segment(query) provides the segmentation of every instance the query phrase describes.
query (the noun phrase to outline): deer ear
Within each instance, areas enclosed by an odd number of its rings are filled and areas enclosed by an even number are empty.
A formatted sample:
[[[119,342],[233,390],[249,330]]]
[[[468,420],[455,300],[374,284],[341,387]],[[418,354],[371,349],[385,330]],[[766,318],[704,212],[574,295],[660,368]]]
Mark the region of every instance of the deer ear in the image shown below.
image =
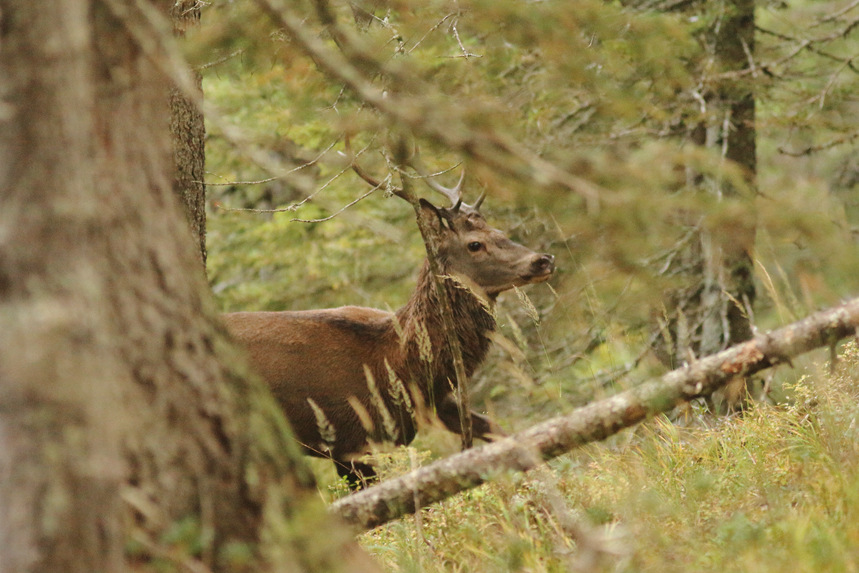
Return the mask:
[[[441,210],[424,199],[420,197],[419,201],[421,209],[427,218],[438,232],[442,232],[451,230],[451,225]]]

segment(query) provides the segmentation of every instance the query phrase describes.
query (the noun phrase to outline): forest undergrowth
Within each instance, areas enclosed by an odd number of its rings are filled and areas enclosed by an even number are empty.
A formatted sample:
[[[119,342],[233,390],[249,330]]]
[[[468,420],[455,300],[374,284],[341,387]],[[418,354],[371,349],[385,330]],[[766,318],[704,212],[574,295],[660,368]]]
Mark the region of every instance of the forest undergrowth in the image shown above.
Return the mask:
[[[694,403],[673,422],[662,415],[599,444],[589,446],[552,462],[541,472],[502,475],[491,483],[363,535],[360,542],[389,570],[406,572],[463,571],[854,571],[859,570],[859,408],[859,350],[853,341],[843,348],[835,374],[829,375],[826,365],[786,386],[786,404],[755,403],[743,413],[715,419]],[[402,473],[426,456],[417,447],[400,449],[385,456],[384,477]]]
[[[601,187],[607,201],[595,211],[574,194],[509,177],[418,132],[413,134],[431,168],[452,186],[461,161],[468,168],[465,201],[489,191],[483,214],[518,243],[556,256],[553,280],[498,297],[498,334],[488,358],[470,381],[471,402],[512,433],[661,375],[672,366],[654,352],[660,339],[680,341],[680,321],[671,334],[672,292],[694,292],[702,272],[688,246],[710,244],[696,234],[703,230],[734,238],[738,222],[755,218],[754,273],[758,297],[745,308],[756,333],[779,327],[855,295],[858,221],[854,55],[855,3],[823,2],[757,3],[757,44],[747,55],[756,92],[755,201],[713,202],[699,180],[728,178],[721,145],[707,152],[690,145],[688,127],[705,128],[712,143],[731,122],[698,91],[713,84],[708,31],[722,21],[721,3],[697,3],[695,14],[659,13],[647,2],[582,2],[583,10],[562,12],[579,34],[539,14],[565,3],[469,3],[473,10],[435,18],[445,3],[422,3],[419,10],[395,9],[361,32],[385,58],[414,64],[420,78],[463,102],[492,104],[473,120],[480,126],[489,117],[529,149]],[[492,482],[363,535],[360,542],[390,571],[859,571],[859,477],[856,471],[859,350],[847,344],[834,376],[823,358],[803,358],[764,376],[751,407],[741,414],[713,417],[700,402],[554,460],[538,473],[495,476]],[[407,303],[425,253],[409,204],[381,191],[367,198],[368,187],[342,163],[343,133],[352,132],[365,170],[399,179],[384,152],[387,116],[367,113],[367,107],[278,34],[255,36],[274,39],[274,53],[237,43],[219,47],[227,57],[205,73],[205,96],[281,163],[289,177],[275,176],[238,153],[233,142],[211,120],[207,132],[209,278],[222,311],[302,310],[352,305],[394,310]],[[442,430],[430,430],[408,447],[378,454],[383,480],[458,451],[458,437]],[[327,460],[312,459],[322,496],[329,500],[348,493]],[[703,337],[692,319],[685,336]]]
[[[859,430],[856,426],[859,370],[859,351],[853,342],[842,349],[836,373],[829,376],[825,356],[794,360],[795,368],[766,373],[767,400],[755,403],[741,415],[711,417],[703,404],[693,403],[683,412],[661,417],[555,460],[538,474],[506,474],[483,486],[363,535],[360,542],[391,572],[576,571],[859,571]],[[649,353],[640,354],[647,340],[617,325],[612,318],[627,311],[600,302],[593,290],[615,284],[602,281],[533,220],[523,222],[506,213],[500,225],[519,241],[556,254],[561,268],[550,289],[541,285],[499,299],[499,341],[471,384],[474,403],[512,432],[639,383],[665,370]],[[276,215],[258,224],[241,213],[220,213],[212,219],[210,275],[223,310],[316,308],[355,304],[394,309],[407,299],[423,246],[411,233],[406,262],[391,256],[388,239],[336,219],[319,226],[300,226]],[[758,319],[763,330],[806,315],[815,305],[798,294],[774,255],[764,248],[759,269],[762,289]],[[384,480],[457,451],[460,438],[441,429],[422,432],[412,446],[378,454]],[[308,459],[318,476],[321,495],[329,500],[347,493],[328,460]],[[641,298],[634,281],[627,280],[617,299]],[[305,265],[294,264],[299,250],[303,248]],[[397,210],[398,204],[380,201],[380,208]]]

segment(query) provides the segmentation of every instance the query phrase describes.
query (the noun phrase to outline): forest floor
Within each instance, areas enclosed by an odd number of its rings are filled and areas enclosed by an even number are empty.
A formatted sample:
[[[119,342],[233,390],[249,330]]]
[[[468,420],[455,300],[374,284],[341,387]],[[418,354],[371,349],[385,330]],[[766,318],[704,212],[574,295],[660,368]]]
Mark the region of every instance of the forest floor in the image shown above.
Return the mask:
[[[600,443],[573,452],[528,475],[509,473],[488,484],[362,535],[361,542],[387,570],[400,572],[603,571],[810,571],[858,571],[859,559],[859,351],[853,342],[844,348],[836,372],[807,375],[786,389],[789,402],[779,405],[758,403],[742,413],[716,419],[694,404],[674,422],[662,415]],[[396,475],[429,457],[419,439],[414,448],[402,448],[384,456],[383,474]],[[336,484],[330,493],[344,493]]]

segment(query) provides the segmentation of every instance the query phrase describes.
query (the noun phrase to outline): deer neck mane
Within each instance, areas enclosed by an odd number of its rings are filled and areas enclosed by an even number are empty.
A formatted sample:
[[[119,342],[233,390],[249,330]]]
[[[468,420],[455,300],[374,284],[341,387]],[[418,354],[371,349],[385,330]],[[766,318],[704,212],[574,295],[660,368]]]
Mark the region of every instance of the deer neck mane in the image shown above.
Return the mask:
[[[431,344],[431,359],[429,363],[434,379],[451,377],[454,370],[451,352],[445,341],[441,308],[429,264],[426,260],[420,272],[416,289],[407,304],[395,314],[402,330],[401,341],[413,369],[415,365],[415,360],[426,363],[420,356],[421,343],[426,346],[425,330]],[[458,336],[466,373],[469,377],[486,356],[490,345],[489,333],[495,330],[496,324],[494,310],[495,296],[488,295],[473,282],[459,276],[445,276],[444,283],[451,309],[456,332]]]

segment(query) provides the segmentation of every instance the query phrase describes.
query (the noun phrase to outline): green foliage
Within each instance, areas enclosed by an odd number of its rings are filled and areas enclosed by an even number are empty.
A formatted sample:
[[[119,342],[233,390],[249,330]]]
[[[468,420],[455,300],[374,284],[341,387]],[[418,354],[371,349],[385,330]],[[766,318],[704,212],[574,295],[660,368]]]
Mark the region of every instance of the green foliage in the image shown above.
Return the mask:
[[[241,212],[228,212],[218,217],[218,225],[210,227],[209,242],[219,242],[220,248],[210,255],[209,275],[214,291],[219,297],[223,310],[282,310],[358,304],[366,306],[396,306],[406,300],[408,287],[391,282],[391,277],[410,277],[420,261],[422,245],[417,237],[403,249],[390,237],[373,232],[372,224],[363,225],[361,218],[350,221],[336,219],[323,223],[304,224],[290,221],[292,214],[282,212],[269,217]],[[302,211],[303,216],[323,215],[320,209],[310,206]],[[383,249],[397,252],[402,258],[393,257]]]
[[[379,190],[327,221],[312,223],[291,221],[327,218],[370,190],[339,157],[347,131],[366,171],[399,182],[382,152],[405,133],[435,172],[466,162],[468,201],[485,187],[490,221],[524,245],[556,255],[558,271],[550,283],[524,289],[528,302],[507,294],[499,300],[499,338],[486,365],[473,379],[473,400],[515,430],[656,375],[665,369],[649,350],[656,318],[664,315],[664,294],[684,284],[684,277],[658,273],[681,255],[697,225],[725,242],[752,219],[756,224],[754,324],[763,331],[854,294],[859,222],[855,57],[859,46],[851,25],[859,9],[838,14],[844,3],[799,1],[758,3],[754,70],[732,75],[716,68],[711,31],[724,21],[729,2],[692,2],[673,12],[657,12],[653,2],[446,0],[374,2],[376,20],[356,22],[348,2],[331,3],[339,24],[372,59],[362,68],[375,86],[464,139],[467,131],[503,134],[599,189],[596,207],[569,189],[542,185],[538,178],[511,178],[467,153],[455,154],[434,138],[372,109],[323,69],[246,0],[208,7],[193,58],[202,64],[243,51],[203,71],[206,96],[222,113],[208,124],[209,277],[222,310],[311,309],[351,304],[394,309],[406,302],[424,253],[410,205]],[[848,378],[812,377],[796,387],[781,387],[790,377],[780,372],[769,380],[767,402],[714,428],[677,428],[663,419],[553,464],[551,477],[570,505],[619,545],[628,570],[807,570],[856,568],[855,447],[832,427],[853,428]],[[565,571],[577,547],[539,493],[540,480],[513,476],[424,512],[420,526],[409,518],[366,536],[365,544],[393,570]],[[721,124],[705,94],[721,81],[755,89],[758,173],[753,190],[740,169],[723,161],[713,127]],[[314,37],[337,54],[333,33],[320,25],[314,5],[290,2]],[[439,432],[419,437],[417,457],[446,455],[456,448]],[[729,183],[740,193],[730,199],[699,191],[695,178]],[[710,126],[710,148],[689,144],[690,131],[697,125]],[[386,458],[394,475],[414,463],[401,452]],[[329,464],[318,464],[323,483],[336,481]],[[241,127],[243,139],[224,133],[223,123]],[[805,397],[810,388],[826,397],[813,405]],[[446,172],[439,178],[450,185],[456,176]]]
[[[712,61],[705,34],[724,17],[722,2],[674,13],[632,10],[621,3],[579,2],[574,10],[565,2],[428,2],[416,7],[403,0],[375,10],[378,18],[355,35],[363,48],[383,65],[376,83],[393,92],[410,94],[424,85],[438,90],[434,102],[480,129],[503,129],[547,158],[597,185],[603,198],[595,211],[577,194],[502,177],[479,162],[469,162],[468,197],[481,185],[490,191],[485,210],[514,240],[558,257],[553,282],[525,290],[538,314],[539,325],[515,296],[502,297],[498,314],[503,340],[474,381],[474,396],[514,429],[658,374],[664,367],[647,352],[655,316],[662,314],[662,294],[683,284],[683,277],[661,276],[654,272],[678,257],[696,223],[728,238],[737,224],[756,216],[758,247],[755,257],[759,293],[754,319],[762,330],[796,318],[851,293],[856,257],[855,166],[841,147],[800,158],[781,156],[778,148],[808,140],[803,134],[825,124],[828,133],[849,128],[851,69],[819,52],[850,53],[851,37],[813,45],[819,50],[796,50],[796,42],[767,34],[759,34],[755,59],[781,76],[762,73],[750,78],[758,92],[758,197],[752,209],[742,174],[709,149],[685,144],[677,135],[706,116],[695,96],[710,80]],[[215,5],[206,11],[196,54],[207,53],[209,60],[243,51],[205,70],[204,91],[223,115],[210,125],[207,143],[209,195],[209,278],[223,310],[309,309],[351,304],[396,309],[408,298],[424,251],[409,206],[379,190],[330,220],[314,224],[291,220],[327,218],[369,190],[334,152],[343,149],[342,131],[355,132],[353,145],[366,169],[381,179],[390,168],[379,153],[390,133],[386,118],[361,106],[352,92],[325,75],[313,61],[245,1]],[[843,18],[824,22],[812,35],[803,22],[827,14],[820,3],[797,3],[788,10],[761,6],[757,14],[761,27],[799,38],[817,38],[844,26]],[[689,190],[689,172],[730,182],[747,194],[729,201]],[[460,160],[433,142],[416,138],[431,169],[447,169]],[[275,178],[251,156],[256,148],[291,174]],[[345,4],[332,4],[341,26],[353,26],[352,13]],[[242,127],[245,141],[221,132],[223,121]],[[807,103],[830,83],[820,107]],[[276,214],[229,210],[248,208],[285,210]],[[305,12],[307,28],[319,27],[311,10]],[[333,49],[330,35],[320,30],[320,37]],[[779,396],[778,377],[771,397]]]
[[[522,3],[493,1],[454,6],[447,2],[422,3],[416,10],[406,2],[394,3],[359,37],[385,64],[403,66],[457,100],[461,114],[476,114],[469,121],[503,128],[540,153],[601,186],[604,206],[595,213],[574,195],[501,178],[481,165],[471,165],[476,180],[490,187],[496,203],[510,202],[530,209],[537,203],[542,214],[532,220],[556,231],[544,237],[548,246],[561,245],[561,265],[586,271],[571,279],[574,292],[587,287],[586,280],[599,280],[600,288],[592,291],[632,324],[642,324],[649,311],[639,301],[656,298],[668,285],[653,278],[650,262],[671,251],[686,231],[683,225],[703,216],[718,231],[740,211],[684,191],[686,169],[724,178],[732,173],[716,156],[663,138],[697,122],[701,112],[693,96],[709,63],[697,37],[721,18],[718,8],[693,14],[632,11],[614,3],[580,2],[573,11],[563,2]],[[790,286],[808,291],[804,301],[819,304],[837,300],[850,287],[848,265],[855,255],[850,233],[853,218],[851,186],[832,197],[834,173],[844,164],[838,149],[823,157],[827,171],[808,177],[821,160],[786,160],[777,153],[786,137],[796,138],[827,116],[827,130],[849,128],[846,108],[852,71],[820,66],[827,59],[804,51],[779,64],[787,79],[777,83],[764,73],[757,78],[759,131],[759,233],[772,239],[761,255],[789,268],[788,277],[814,275],[815,280]],[[331,81],[292,43],[273,31],[246,1],[215,6],[205,16],[204,44],[224,55],[239,47],[245,52],[205,71],[206,92],[228,121],[241,126],[259,147],[290,169],[307,163],[337,141],[344,128],[380,133],[362,159],[374,173],[385,173],[374,150],[383,140],[384,119],[357,107],[350,91]],[[347,303],[344,286],[359,286],[376,275],[384,288],[392,259],[374,248],[408,241],[415,256],[394,275],[406,284],[385,290],[375,301],[367,288],[349,303],[399,305],[407,295],[409,274],[421,252],[406,209],[372,196],[340,218],[350,223],[326,222],[341,242],[367,248],[355,257],[339,256],[337,247],[318,246],[331,261],[314,260],[306,284],[303,272],[285,272],[285,265],[303,261],[312,234],[265,222],[256,232],[242,233],[240,225],[254,226],[264,215],[225,213],[223,230],[216,210],[210,222],[213,282],[222,287],[223,308],[293,308]],[[268,179],[269,174],[211,124],[207,149],[211,200],[227,207],[284,207],[298,202],[343,168],[327,154],[324,160],[289,177],[254,185],[228,183]],[[358,197],[367,186],[345,174],[294,214],[302,219],[328,215]],[[802,19],[822,11],[802,4],[789,14],[772,8],[758,10],[759,21],[783,34],[801,32]],[[796,45],[763,34],[757,47],[762,62],[781,61]],[[449,167],[457,159],[424,141],[424,156],[437,168]],[[797,94],[819,93],[828,84],[825,111]],[[371,227],[380,218],[399,227],[393,237]],[[849,53],[849,41],[836,40],[826,48]],[[360,264],[377,271],[342,270],[340,262]],[[317,283],[313,268],[340,276]],[[410,89],[383,76],[380,81],[393,91]],[[351,20],[345,6],[335,5],[342,26]],[[231,299],[235,283],[251,291]],[[792,273],[792,261],[805,261],[801,274]],[[253,248],[251,260],[240,260],[243,248]],[[817,69],[815,84],[803,70]],[[331,290],[332,299],[312,294]],[[234,266],[219,257],[228,251]]]
[[[562,516],[545,502],[545,488],[556,487],[570,512],[616,557],[606,562],[612,571],[795,571],[852,570],[859,566],[859,462],[856,379],[859,374],[859,351],[853,342],[843,352],[837,376],[807,375],[791,386],[789,403],[779,406],[760,404],[740,417],[727,418],[711,427],[697,423],[682,427],[660,416],[603,444],[594,445],[550,463],[550,470],[533,476],[511,475],[422,512],[420,519],[409,517],[363,535],[362,542],[390,571],[563,571],[580,549],[564,526]]]

